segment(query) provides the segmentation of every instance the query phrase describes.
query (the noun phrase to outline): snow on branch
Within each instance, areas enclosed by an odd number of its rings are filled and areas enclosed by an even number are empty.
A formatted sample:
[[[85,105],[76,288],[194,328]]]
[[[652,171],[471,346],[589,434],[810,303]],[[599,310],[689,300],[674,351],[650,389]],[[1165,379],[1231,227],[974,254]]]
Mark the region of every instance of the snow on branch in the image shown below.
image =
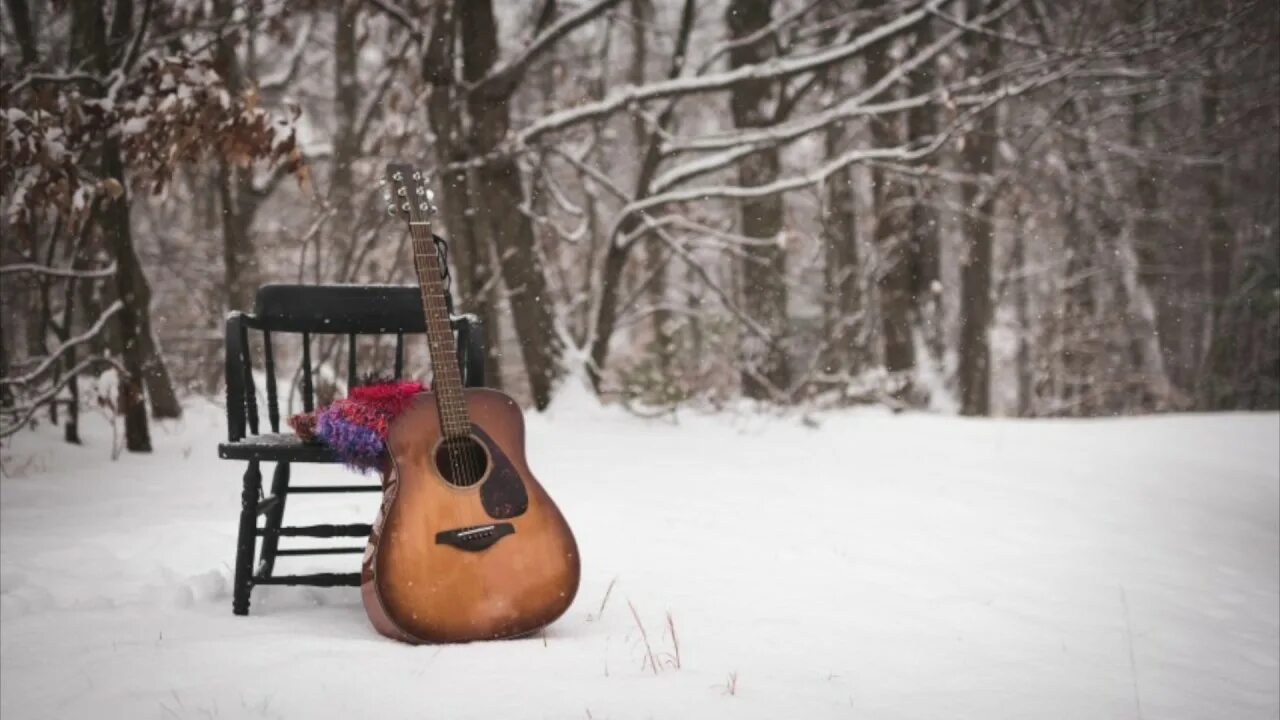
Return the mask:
[[[115,263],[101,269],[86,269],[82,270],[71,268],[56,268],[34,263],[19,263],[0,266],[0,275],[15,273],[31,273],[63,278],[74,278],[79,279],[108,277],[114,275],[116,268]]]
[[[541,54],[578,27],[592,20],[605,11],[619,4],[621,0],[595,0],[597,1],[561,19],[539,34],[524,48],[516,55],[491,72],[468,89],[472,93],[483,94],[491,92],[499,97],[509,95],[529,65]]]
[[[107,308],[92,326],[83,333],[64,342],[53,352],[49,355],[33,370],[23,375],[12,378],[0,377],[0,386],[26,385],[40,376],[51,367],[68,349],[95,338],[105,325],[106,321],[123,308],[123,303],[117,299],[111,306]]]
[[[104,363],[110,365],[123,374],[127,372],[119,362],[111,358],[102,356],[91,356],[82,360],[61,377],[59,381],[26,404],[17,407],[5,408],[3,413],[19,417],[8,426],[0,426],[0,438],[6,438],[24,428],[39,409],[54,400],[60,391],[91,366]]]
[[[773,35],[805,15],[825,0],[811,0],[782,15],[763,27],[750,33],[722,43],[713,49],[698,65],[697,74],[702,74],[706,72],[714,65],[716,61],[735,48],[750,45],[762,39]]]
[[[872,106],[866,104],[924,64],[932,60],[961,36],[962,31],[954,29],[918,52],[898,63],[878,81],[864,90],[833,107],[810,116],[799,122],[782,124],[751,130],[740,130],[708,135],[688,140],[679,140],[664,144],[662,151],[665,156],[686,151],[721,150],[747,144],[793,139],[822,128],[833,122],[856,116],[905,111],[925,104],[940,95],[940,91]]]
[[[714,198],[739,200],[762,197],[791,191],[822,183],[832,174],[850,165],[875,160],[889,160],[903,162],[917,161],[937,151],[959,130],[975,117],[1006,99],[1058,81],[1069,74],[1080,62],[1070,63],[1056,71],[1014,86],[1007,86],[989,95],[960,115],[929,141],[915,147],[905,144],[889,148],[855,148],[819,166],[812,171],[780,179],[771,183],[748,187],[732,185],[700,186],[656,194],[631,202],[619,214],[608,237],[614,238],[628,215],[667,203],[703,201]]]
[[[955,0],[930,0],[918,8],[844,43],[813,54],[795,58],[775,58],[763,63],[745,65],[733,70],[701,76],[685,77],[625,88],[603,99],[549,114],[525,128],[514,138],[517,146],[529,145],[548,133],[560,131],[581,123],[598,119],[641,102],[669,97],[726,90],[738,83],[749,80],[785,79],[803,73],[822,69],[855,56],[875,44],[910,30],[934,11]]]
[[[789,142],[838,122],[856,117],[898,113],[934,102],[943,94],[942,90],[874,105],[865,104],[939,54],[963,33],[955,29],[897,66],[872,86],[834,107],[797,121],[754,130],[741,130],[683,142],[666,144],[663,154],[669,155],[684,151],[725,150],[719,153],[679,165],[665,172],[653,182],[653,192],[659,192],[729,165],[763,147]]]
[[[6,89],[7,93],[16,94],[29,86],[39,84],[62,84],[85,83],[96,86],[102,86],[102,81],[100,77],[84,73],[53,73],[40,72],[28,74],[11,87]]]

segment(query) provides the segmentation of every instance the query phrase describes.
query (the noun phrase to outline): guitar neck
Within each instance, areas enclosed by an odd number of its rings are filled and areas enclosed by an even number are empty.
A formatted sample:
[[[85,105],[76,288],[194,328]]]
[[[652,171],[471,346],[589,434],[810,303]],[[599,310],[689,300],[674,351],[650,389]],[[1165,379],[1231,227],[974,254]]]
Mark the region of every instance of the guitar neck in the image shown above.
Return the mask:
[[[432,389],[436,399],[443,432],[446,437],[467,436],[470,432],[470,422],[467,411],[454,340],[442,283],[441,260],[431,234],[428,222],[411,221],[409,225],[413,243],[415,268],[420,288],[426,325],[426,331],[433,373]]]

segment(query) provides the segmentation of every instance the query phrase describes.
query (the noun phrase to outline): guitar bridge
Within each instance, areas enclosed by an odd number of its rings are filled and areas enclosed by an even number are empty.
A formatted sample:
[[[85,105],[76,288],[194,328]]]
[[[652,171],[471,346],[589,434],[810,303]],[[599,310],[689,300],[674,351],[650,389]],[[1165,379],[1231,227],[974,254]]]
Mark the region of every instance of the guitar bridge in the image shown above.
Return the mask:
[[[436,534],[436,543],[455,547],[461,550],[472,552],[484,550],[491,546],[504,536],[514,534],[515,530],[511,523],[497,523],[443,531]]]

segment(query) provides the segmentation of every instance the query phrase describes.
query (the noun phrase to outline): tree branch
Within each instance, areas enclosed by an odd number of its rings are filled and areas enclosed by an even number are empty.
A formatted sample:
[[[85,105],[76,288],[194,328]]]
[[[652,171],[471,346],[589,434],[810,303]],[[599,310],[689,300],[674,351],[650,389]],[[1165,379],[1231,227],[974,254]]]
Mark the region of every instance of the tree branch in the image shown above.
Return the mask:
[[[638,86],[626,87],[601,100],[547,115],[527,127],[515,137],[516,146],[528,146],[547,133],[559,131],[581,123],[598,119],[641,102],[669,97],[727,90],[737,83],[748,80],[782,79],[831,66],[857,55],[872,45],[908,31],[934,10],[954,0],[930,0],[922,6],[843,44],[803,57],[788,59],[772,59],[766,62],[742,66],[734,70],[709,75],[675,79]]]
[[[283,89],[292,83],[297,74],[314,26],[314,16],[308,15],[305,22],[284,62],[284,70],[258,83],[260,90],[272,90]]]
[[[627,216],[665,203],[701,201],[713,198],[742,199],[761,197],[794,190],[823,182],[827,177],[849,165],[873,160],[916,161],[939,150],[951,136],[974,117],[1006,99],[1059,80],[1070,73],[1079,63],[1073,63],[1055,72],[1016,86],[1006,87],[975,102],[974,106],[959,116],[946,128],[923,145],[913,148],[908,145],[901,145],[890,148],[853,149],[827,162],[810,172],[792,176],[759,186],[703,186],[656,194],[630,203],[620,213],[609,235],[611,239],[615,237]]]
[[[30,85],[41,84],[86,83],[100,89],[104,86],[102,79],[96,75],[85,73],[74,72],[70,73],[29,73],[11,87],[5,91],[9,94],[15,94]]]
[[[151,19],[154,4],[153,0],[145,0],[139,27],[133,37],[128,49],[119,67],[121,75],[127,75],[135,64],[140,54],[142,42],[148,31]]]
[[[56,396],[60,391],[83,371],[91,365],[98,363],[106,363],[112,366],[121,374],[127,374],[127,370],[117,361],[111,358],[100,356],[91,356],[83,360],[72,368],[53,386],[24,406],[4,409],[4,413],[16,415],[23,412],[21,417],[7,427],[0,428],[0,438],[7,437],[24,428],[37,411]]]
[[[38,377],[56,362],[67,349],[92,339],[97,335],[110,317],[123,308],[123,302],[117,299],[98,319],[93,326],[81,334],[64,342],[53,352],[49,355],[33,370],[21,376],[10,378],[0,377],[0,386],[25,385]]]
[[[510,96],[520,79],[533,61],[562,38],[580,26],[594,19],[605,11],[620,3],[622,0],[597,0],[592,4],[587,6],[555,23],[539,34],[519,53],[467,88],[468,93],[504,98]]]
[[[365,0],[376,8],[386,14],[389,18],[409,31],[415,40],[422,41],[425,37],[425,33],[402,8],[390,0]]]
[[[23,263],[0,266],[0,275],[23,272],[65,278],[94,278],[109,277],[114,274],[116,267],[114,261],[110,266],[101,269],[79,270],[72,268],[55,268],[35,263]]]

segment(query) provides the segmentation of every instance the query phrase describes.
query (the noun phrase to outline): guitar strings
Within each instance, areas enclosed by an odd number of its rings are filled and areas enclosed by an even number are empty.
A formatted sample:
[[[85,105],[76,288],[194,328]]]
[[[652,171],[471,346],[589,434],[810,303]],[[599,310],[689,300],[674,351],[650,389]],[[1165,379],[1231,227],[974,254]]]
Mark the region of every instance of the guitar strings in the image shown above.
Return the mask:
[[[466,413],[465,399],[438,390],[436,395],[443,425],[460,425],[463,433],[455,436],[453,428],[445,427],[445,444],[455,476],[468,486],[476,483],[483,474],[485,461],[468,451],[469,422]],[[434,274],[429,261],[440,257],[438,252],[433,255],[423,250],[434,240],[418,226],[413,224],[416,207],[409,203],[410,233],[414,240],[415,264],[420,285],[424,290],[424,309],[427,314],[427,323],[438,323],[447,309],[440,291],[431,292],[440,282],[438,269]],[[437,384],[437,388],[449,387],[456,390],[461,381],[456,355],[449,352],[448,345],[452,345],[452,332],[446,323],[445,327],[434,327],[428,337],[436,336],[437,344],[445,341],[446,347],[433,349],[432,366],[440,365],[438,375],[453,373],[448,377],[457,384]],[[415,187],[415,196],[419,189]]]
[[[484,473],[486,462],[475,453],[469,452],[469,425],[464,398],[452,396],[441,388],[454,386],[437,382],[436,398],[445,432],[444,444],[450,459],[450,466],[460,485],[469,486],[478,482]],[[440,314],[447,311],[438,292],[431,291],[439,283],[438,270],[433,278],[429,260],[439,258],[439,254],[430,255],[423,248],[433,241],[428,234],[426,240],[420,227],[414,225],[414,207],[410,204],[410,233],[414,242],[414,260],[420,286],[426,290],[423,295],[427,324],[436,323],[427,337],[437,336],[437,344],[444,339],[452,340],[452,331],[447,325],[443,328],[439,327]],[[460,385],[461,379],[456,357],[448,352],[449,347],[431,348],[442,352],[432,352],[432,364],[439,377],[452,372],[450,380],[456,379]],[[457,436],[449,425],[461,426],[463,434]]]
[[[430,269],[426,267],[427,259],[420,246],[421,240],[414,227],[410,224],[410,233],[413,238],[415,270],[420,284],[424,289],[428,287],[425,278]],[[446,433],[443,443],[448,457],[453,477],[458,478],[464,473],[451,439]],[[429,293],[423,293],[424,315],[425,322],[429,324],[434,313]],[[443,400],[443,396],[437,393],[436,398],[442,421],[442,426],[448,424],[446,417],[447,410]],[[431,358],[433,368],[439,374],[440,368],[434,352]],[[439,387],[438,376],[435,385]],[[432,337],[429,331],[428,338]]]

